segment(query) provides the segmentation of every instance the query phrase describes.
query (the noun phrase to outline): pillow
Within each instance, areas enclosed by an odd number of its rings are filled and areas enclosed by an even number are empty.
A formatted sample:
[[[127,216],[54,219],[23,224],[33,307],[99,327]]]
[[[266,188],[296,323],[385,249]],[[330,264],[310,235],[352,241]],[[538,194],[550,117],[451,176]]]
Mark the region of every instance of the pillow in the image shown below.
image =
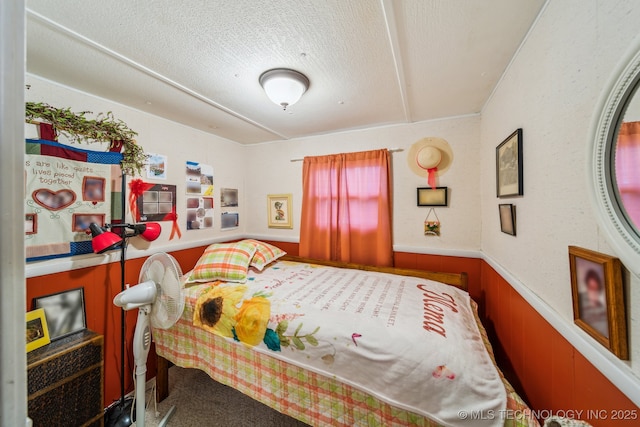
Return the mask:
[[[255,268],[261,272],[264,268],[264,267],[272,262],[285,255],[286,255],[286,252],[277,247],[270,244],[251,239],[246,239],[241,242],[249,242],[256,245],[256,251],[251,261],[250,266]]]
[[[217,280],[242,283],[246,282],[249,265],[256,251],[256,244],[251,242],[241,241],[241,242],[222,244],[213,244],[208,247],[198,261],[187,280],[187,283],[200,282],[206,282]]]

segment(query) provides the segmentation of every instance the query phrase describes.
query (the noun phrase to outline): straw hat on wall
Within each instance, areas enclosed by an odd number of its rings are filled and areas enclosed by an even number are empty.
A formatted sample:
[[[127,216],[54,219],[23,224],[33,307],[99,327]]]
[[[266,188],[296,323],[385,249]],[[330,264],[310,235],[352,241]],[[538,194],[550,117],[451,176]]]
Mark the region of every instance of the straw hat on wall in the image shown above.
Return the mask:
[[[419,176],[427,177],[429,185],[435,189],[435,177],[444,173],[450,166],[453,160],[453,152],[447,141],[441,138],[433,137],[427,137],[416,142],[410,147],[407,159],[410,169]]]

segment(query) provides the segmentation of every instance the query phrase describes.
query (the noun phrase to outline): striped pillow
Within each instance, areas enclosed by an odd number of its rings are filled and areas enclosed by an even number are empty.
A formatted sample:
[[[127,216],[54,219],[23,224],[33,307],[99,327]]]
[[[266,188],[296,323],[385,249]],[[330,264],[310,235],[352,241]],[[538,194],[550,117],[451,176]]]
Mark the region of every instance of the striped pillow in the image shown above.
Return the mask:
[[[251,261],[250,266],[255,268],[261,272],[264,268],[264,267],[272,262],[285,255],[286,255],[286,252],[277,247],[267,243],[251,239],[246,239],[241,242],[249,242],[255,245],[257,249]]]
[[[208,247],[198,261],[187,280],[187,283],[202,282],[207,282],[217,280],[242,283],[246,282],[249,265],[256,251],[256,244],[251,242],[241,241],[241,242],[222,244],[213,244]]]

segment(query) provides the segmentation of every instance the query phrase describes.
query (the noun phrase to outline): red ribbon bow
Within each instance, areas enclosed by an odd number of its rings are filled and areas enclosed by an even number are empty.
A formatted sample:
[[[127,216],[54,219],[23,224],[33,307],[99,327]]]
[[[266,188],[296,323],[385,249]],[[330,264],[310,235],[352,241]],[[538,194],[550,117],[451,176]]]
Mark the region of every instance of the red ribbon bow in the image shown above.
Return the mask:
[[[145,183],[140,179],[133,179],[129,184],[130,193],[129,196],[129,206],[131,214],[135,223],[140,220],[140,213],[137,204],[137,199],[142,196],[145,191],[153,185]]]
[[[428,173],[428,184],[434,191],[436,188],[436,173],[438,170],[437,166],[433,168],[431,168],[427,169]]]
[[[173,221],[173,223],[171,232],[169,240],[173,239],[175,234],[177,234],[178,238],[181,238],[181,232],[178,223],[177,224],[178,215],[177,215],[174,210],[173,212],[166,215],[164,219],[166,220]]]

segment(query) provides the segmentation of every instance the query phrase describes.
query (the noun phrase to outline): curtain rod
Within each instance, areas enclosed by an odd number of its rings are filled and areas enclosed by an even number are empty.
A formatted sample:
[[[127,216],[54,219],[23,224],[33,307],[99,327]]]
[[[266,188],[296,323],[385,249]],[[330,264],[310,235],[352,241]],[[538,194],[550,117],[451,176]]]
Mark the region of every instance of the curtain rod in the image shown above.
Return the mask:
[[[386,150],[392,153],[395,152],[400,152],[405,150],[402,148],[391,148]],[[294,158],[289,160],[292,162],[299,162],[304,160],[304,158]]]

